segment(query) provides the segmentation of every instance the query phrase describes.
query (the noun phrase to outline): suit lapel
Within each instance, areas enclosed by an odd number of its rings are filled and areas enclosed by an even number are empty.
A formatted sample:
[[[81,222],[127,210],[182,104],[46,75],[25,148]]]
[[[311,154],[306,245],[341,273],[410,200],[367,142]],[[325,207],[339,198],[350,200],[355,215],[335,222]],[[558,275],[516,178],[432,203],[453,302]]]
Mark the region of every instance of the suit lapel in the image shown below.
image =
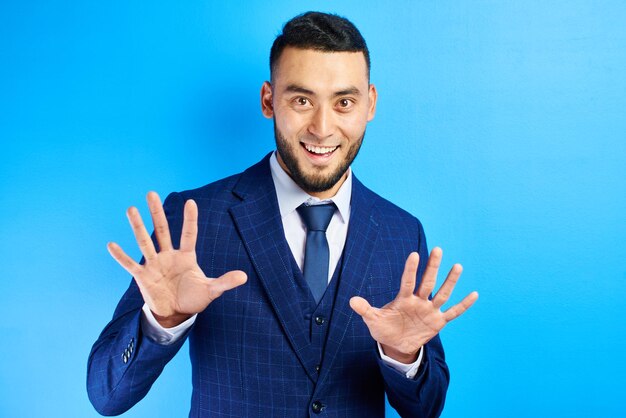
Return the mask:
[[[344,339],[349,325],[355,314],[349,305],[349,299],[354,296],[363,294],[363,286],[369,271],[372,256],[378,236],[378,227],[374,215],[373,203],[376,198],[353,176],[353,186],[351,202],[351,212],[348,231],[344,253],[340,279],[326,343],[319,384],[327,377]]]
[[[299,300],[292,272],[290,250],[286,241],[274,186],[269,165],[269,154],[259,163],[244,172],[233,191],[242,201],[230,208],[230,212],[254,267],[283,329],[293,349],[310,378],[314,380],[316,358],[307,336],[303,321]]]

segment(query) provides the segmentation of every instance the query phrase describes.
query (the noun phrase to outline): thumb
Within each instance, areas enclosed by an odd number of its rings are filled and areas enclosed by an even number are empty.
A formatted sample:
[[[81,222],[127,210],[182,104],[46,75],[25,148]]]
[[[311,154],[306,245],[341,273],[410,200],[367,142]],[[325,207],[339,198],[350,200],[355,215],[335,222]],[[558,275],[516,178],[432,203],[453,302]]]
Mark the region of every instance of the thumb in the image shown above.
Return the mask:
[[[373,308],[371,306],[368,301],[361,297],[355,296],[350,299],[349,303],[351,308],[358,314],[363,317],[369,316],[369,314]]]
[[[247,276],[245,272],[238,270],[233,270],[235,271],[230,271],[215,279],[209,280],[209,287],[212,299],[214,299],[222,295],[226,291],[230,290],[243,284],[247,282]]]

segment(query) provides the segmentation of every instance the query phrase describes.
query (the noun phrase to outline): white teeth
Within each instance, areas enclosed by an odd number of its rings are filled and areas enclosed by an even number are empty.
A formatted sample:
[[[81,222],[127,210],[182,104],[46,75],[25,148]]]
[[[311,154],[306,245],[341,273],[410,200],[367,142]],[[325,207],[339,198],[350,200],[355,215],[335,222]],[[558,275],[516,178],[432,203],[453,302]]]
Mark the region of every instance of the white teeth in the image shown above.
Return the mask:
[[[337,146],[333,147],[325,147],[313,146],[308,144],[304,144],[305,148],[310,152],[317,154],[326,154],[332,152],[338,148]]]

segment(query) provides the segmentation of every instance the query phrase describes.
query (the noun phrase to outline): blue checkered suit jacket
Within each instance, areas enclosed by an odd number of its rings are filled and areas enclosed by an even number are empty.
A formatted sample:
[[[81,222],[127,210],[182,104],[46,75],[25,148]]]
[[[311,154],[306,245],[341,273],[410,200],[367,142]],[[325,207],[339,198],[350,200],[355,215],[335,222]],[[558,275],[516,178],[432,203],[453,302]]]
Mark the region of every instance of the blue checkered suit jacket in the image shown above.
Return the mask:
[[[443,407],[449,376],[440,339],[436,337],[425,346],[423,362],[417,376],[412,380],[382,363],[374,343],[362,319],[349,308],[349,298],[356,295],[364,296],[372,305],[380,307],[394,298],[397,293],[405,259],[411,251],[418,251],[422,260],[427,260],[427,248],[422,227],[417,219],[367,189],[355,178],[353,182],[350,223],[343,258],[343,265],[321,366],[317,372],[318,359],[311,346],[302,319],[294,282],[290,251],[285,239],[267,156],[260,162],[242,173],[192,191],[170,194],[164,204],[174,241],[180,236],[184,201],[194,198],[199,208],[198,263],[208,277],[215,277],[237,268],[248,273],[248,283],[224,294],[199,315],[188,335],[193,378],[193,392],[189,417],[283,417],[288,418],[314,416],[337,417],[384,417],[384,392],[392,406],[404,417],[437,417]],[[180,348],[184,340],[170,346],[160,345],[143,336],[140,327],[140,311],[144,302],[133,280],[116,309],[113,318],[94,345],[89,356],[87,386],[91,402],[102,415],[117,415],[127,410],[144,397],[164,367]]]

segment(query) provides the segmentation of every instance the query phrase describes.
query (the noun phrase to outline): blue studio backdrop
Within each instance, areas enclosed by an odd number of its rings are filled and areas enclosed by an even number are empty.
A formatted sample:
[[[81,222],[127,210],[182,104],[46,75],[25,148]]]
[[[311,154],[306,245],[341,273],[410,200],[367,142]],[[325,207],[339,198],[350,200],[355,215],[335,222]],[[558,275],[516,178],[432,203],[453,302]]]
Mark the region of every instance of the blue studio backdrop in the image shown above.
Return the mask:
[[[371,124],[353,170],[366,185],[418,216],[424,224],[430,246],[442,246],[446,271],[456,261],[466,268],[453,300],[475,289],[481,294],[476,306],[441,333],[452,375],[444,417],[623,417],[626,334],[626,215],[626,3],[622,1],[416,1],[218,2],[6,0],[0,3],[0,336],[0,417],[96,417],[84,389],[88,353],[131,278],[107,255],[106,242],[117,241],[135,257],[140,257],[124,213],[128,206],[137,205],[146,216],[145,193],[154,189],[161,194],[196,187],[245,169],[273,148],[273,126],[260,113],[259,88],[268,75],[269,46],[285,21],[308,9],[336,12],[353,20],[364,34],[372,54],[372,79],[380,94],[377,116]],[[188,411],[191,390],[189,357],[184,347],[146,397],[124,417],[183,417]]]

